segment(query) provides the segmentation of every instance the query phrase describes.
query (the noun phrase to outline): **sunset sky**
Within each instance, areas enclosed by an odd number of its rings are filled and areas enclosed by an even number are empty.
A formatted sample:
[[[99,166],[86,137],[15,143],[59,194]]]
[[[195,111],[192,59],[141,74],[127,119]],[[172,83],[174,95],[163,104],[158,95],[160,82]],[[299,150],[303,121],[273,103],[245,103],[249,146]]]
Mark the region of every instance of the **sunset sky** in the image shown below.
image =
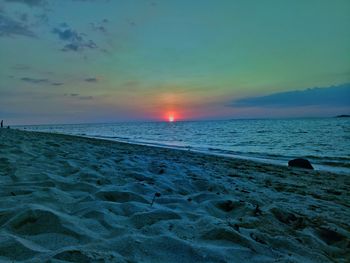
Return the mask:
[[[0,118],[11,124],[107,122],[137,120],[165,120],[171,115],[177,120],[316,116],[350,114],[350,0],[297,0],[291,1],[215,0],[156,0],[152,1],[140,0],[0,0]]]

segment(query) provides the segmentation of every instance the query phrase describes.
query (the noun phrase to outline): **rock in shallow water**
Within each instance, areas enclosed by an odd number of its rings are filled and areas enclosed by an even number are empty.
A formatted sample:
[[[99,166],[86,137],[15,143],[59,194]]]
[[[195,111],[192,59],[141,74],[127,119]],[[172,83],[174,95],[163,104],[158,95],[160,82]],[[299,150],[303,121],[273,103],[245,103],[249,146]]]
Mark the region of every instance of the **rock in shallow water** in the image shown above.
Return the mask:
[[[291,160],[288,162],[288,166],[293,167],[297,167],[307,169],[314,169],[310,162],[306,159],[299,158]]]

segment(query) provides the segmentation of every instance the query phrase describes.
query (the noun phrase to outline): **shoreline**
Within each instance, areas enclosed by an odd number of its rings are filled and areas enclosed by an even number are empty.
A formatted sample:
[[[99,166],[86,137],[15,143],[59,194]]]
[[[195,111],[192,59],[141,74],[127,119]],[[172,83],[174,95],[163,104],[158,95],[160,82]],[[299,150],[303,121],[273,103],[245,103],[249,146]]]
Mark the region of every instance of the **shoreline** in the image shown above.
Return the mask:
[[[163,144],[159,144],[127,140],[117,139],[112,137],[102,136],[97,136],[79,135],[51,132],[57,134],[62,134],[93,139],[104,140],[135,145],[168,149],[175,150],[186,151],[195,153],[199,153],[207,155],[236,159],[255,162],[263,164],[280,166],[284,167],[288,167],[288,160],[298,158],[300,157],[294,156],[289,159],[276,159],[250,156],[242,154],[221,153],[218,151],[223,151],[225,150],[217,149],[212,150],[210,149],[206,150],[188,146],[174,146]],[[315,163],[311,163],[316,171],[322,171],[327,172],[336,173],[340,175],[346,175],[350,174],[350,168],[344,167],[326,165]],[[309,158],[307,157],[301,157],[304,158]]]
[[[163,144],[159,144],[143,142],[139,142],[135,141],[118,139],[114,138],[109,138],[106,136],[89,136],[81,135],[65,134],[67,135],[75,136],[94,139],[98,139],[117,142],[122,143],[137,145],[170,149],[183,151],[187,151],[195,153],[199,153],[207,155],[237,159],[255,162],[263,164],[280,166],[284,167],[288,167],[288,161],[292,159],[299,158],[298,156],[290,157],[290,159],[277,159],[261,157],[256,157],[242,154],[228,153],[220,153],[219,151],[223,152],[226,150],[216,149],[201,149],[189,146],[174,146]],[[342,175],[346,175],[350,174],[350,168],[345,167],[325,165],[316,163],[312,163],[315,170],[320,171],[335,173]],[[65,133],[58,133],[52,132],[55,134],[63,134]],[[308,157],[302,157],[303,158],[310,158]]]
[[[204,154],[207,155],[237,159],[244,160],[270,165],[275,165],[284,167],[288,167],[288,161],[292,159],[299,158],[304,158],[308,159],[310,157],[298,156],[288,157],[277,159],[265,157],[258,157],[241,154],[229,153],[225,153],[224,154],[225,150],[217,149],[201,149],[198,147],[169,145],[160,143],[144,142],[133,141],[128,139],[124,139],[120,137],[96,136],[63,133],[59,132],[51,132],[41,131],[27,130],[22,128],[18,129],[19,130],[24,131],[44,133],[53,134],[58,134],[92,139],[103,140],[120,143],[150,147],[162,148],[167,149],[185,151]],[[341,166],[326,165],[318,163],[314,163],[313,160],[310,160],[315,170],[320,171],[335,173],[340,175],[347,176],[350,172],[350,168]]]
[[[13,261],[40,262],[50,260],[61,262],[67,260],[90,262],[102,261],[113,262],[286,262],[345,262],[350,255],[350,227],[348,220],[350,213],[349,177],[328,172],[303,170],[193,152],[125,143],[71,135],[15,130],[0,129],[0,173],[1,195],[0,216],[0,260]]]

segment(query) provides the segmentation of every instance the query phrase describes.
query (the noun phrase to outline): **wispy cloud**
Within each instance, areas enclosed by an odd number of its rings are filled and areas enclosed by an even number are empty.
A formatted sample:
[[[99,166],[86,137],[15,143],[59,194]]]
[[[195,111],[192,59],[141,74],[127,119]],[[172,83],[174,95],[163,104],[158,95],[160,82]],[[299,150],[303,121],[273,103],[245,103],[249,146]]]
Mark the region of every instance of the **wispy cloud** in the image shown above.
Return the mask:
[[[73,0],[71,1],[82,2],[110,2],[110,0]]]
[[[313,106],[337,107],[346,106],[350,106],[350,83],[341,85],[322,88],[312,88],[304,90],[298,91],[294,91],[275,93],[270,95],[257,97],[250,97],[237,100],[232,102],[230,105],[236,107],[260,107],[279,108]]]
[[[19,80],[23,80],[22,81],[34,84],[43,84],[51,82],[47,79],[29,78],[31,77],[23,77]]]
[[[50,84],[53,86],[60,86],[64,85],[64,83],[58,82],[54,82]]]
[[[48,78],[42,78],[24,77],[17,78],[24,82],[32,84],[46,84],[54,86],[60,86],[64,85],[64,83],[60,81],[55,81]],[[90,77],[83,80],[86,82],[91,83],[95,83],[99,81],[99,79],[95,77]],[[23,64],[23,69],[22,69],[21,65],[19,65],[15,67],[17,70],[22,70],[26,69]],[[77,96],[80,94],[72,93],[70,94],[64,94],[67,95],[73,96]],[[10,77],[14,78],[13,76]]]
[[[27,77],[23,77],[19,79],[21,80],[21,81],[32,84],[46,84],[54,86],[60,86],[65,84],[61,82],[58,82],[52,81],[46,78],[35,78]]]
[[[47,5],[49,1],[45,0],[4,0],[5,2],[10,3],[19,3],[27,5],[31,7],[39,6],[43,6]],[[70,0],[73,2],[109,2],[110,0],[75,0]]]
[[[65,93],[64,96],[69,97],[75,98],[81,100],[92,100],[95,98],[92,96],[85,96],[81,95],[78,93]]]
[[[28,26],[11,18],[0,12],[0,37],[6,37],[21,36],[32,37],[36,37],[35,33],[28,28]]]
[[[107,33],[107,31],[106,27],[109,22],[109,20],[108,19],[104,19],[100,22],[90,23],[92,29],[95,31],[102,33]]]
[[[27,5],[31,7],[36,6],[41,6],[46,4],[47,3],[46,0],[5,0],[5,2],[14,3],[21,3]]]
[[[52,33],[56,34],[59,38],[61,40],[65,42],[67,42],[66,43],[62,49],[64,51],[81,51],[85,49],[95,49],[99,47],[96,44],[93,40],[86,40],[85,38],[86,34],[79,33],[75,30],[71,29],[68,25],[64,23],[60,27],[52,29]]]
[[[89,77],[91,78],[86,78],[85,81],[88,82],[93,83],[98,82],[98,79],[94,77]]]

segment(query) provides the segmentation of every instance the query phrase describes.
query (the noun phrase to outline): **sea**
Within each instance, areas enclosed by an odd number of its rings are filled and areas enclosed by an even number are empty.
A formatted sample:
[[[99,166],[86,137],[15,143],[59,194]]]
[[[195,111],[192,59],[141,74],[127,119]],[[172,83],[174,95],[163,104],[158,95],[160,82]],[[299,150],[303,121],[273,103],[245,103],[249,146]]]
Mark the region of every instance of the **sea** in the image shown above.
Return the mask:
[[[323,170],[350,175],[350,118],[307,118],[303,119],[244,119],[205,121],[150,122],[126,122],[95,124],[36,125],[28,126],[18,126],[19,129],[74,135],[158,147],[165,147],[210,154],[251,160],[279,165],[287,165],[288,161],[294,158],[307,158],[317,170]]]

